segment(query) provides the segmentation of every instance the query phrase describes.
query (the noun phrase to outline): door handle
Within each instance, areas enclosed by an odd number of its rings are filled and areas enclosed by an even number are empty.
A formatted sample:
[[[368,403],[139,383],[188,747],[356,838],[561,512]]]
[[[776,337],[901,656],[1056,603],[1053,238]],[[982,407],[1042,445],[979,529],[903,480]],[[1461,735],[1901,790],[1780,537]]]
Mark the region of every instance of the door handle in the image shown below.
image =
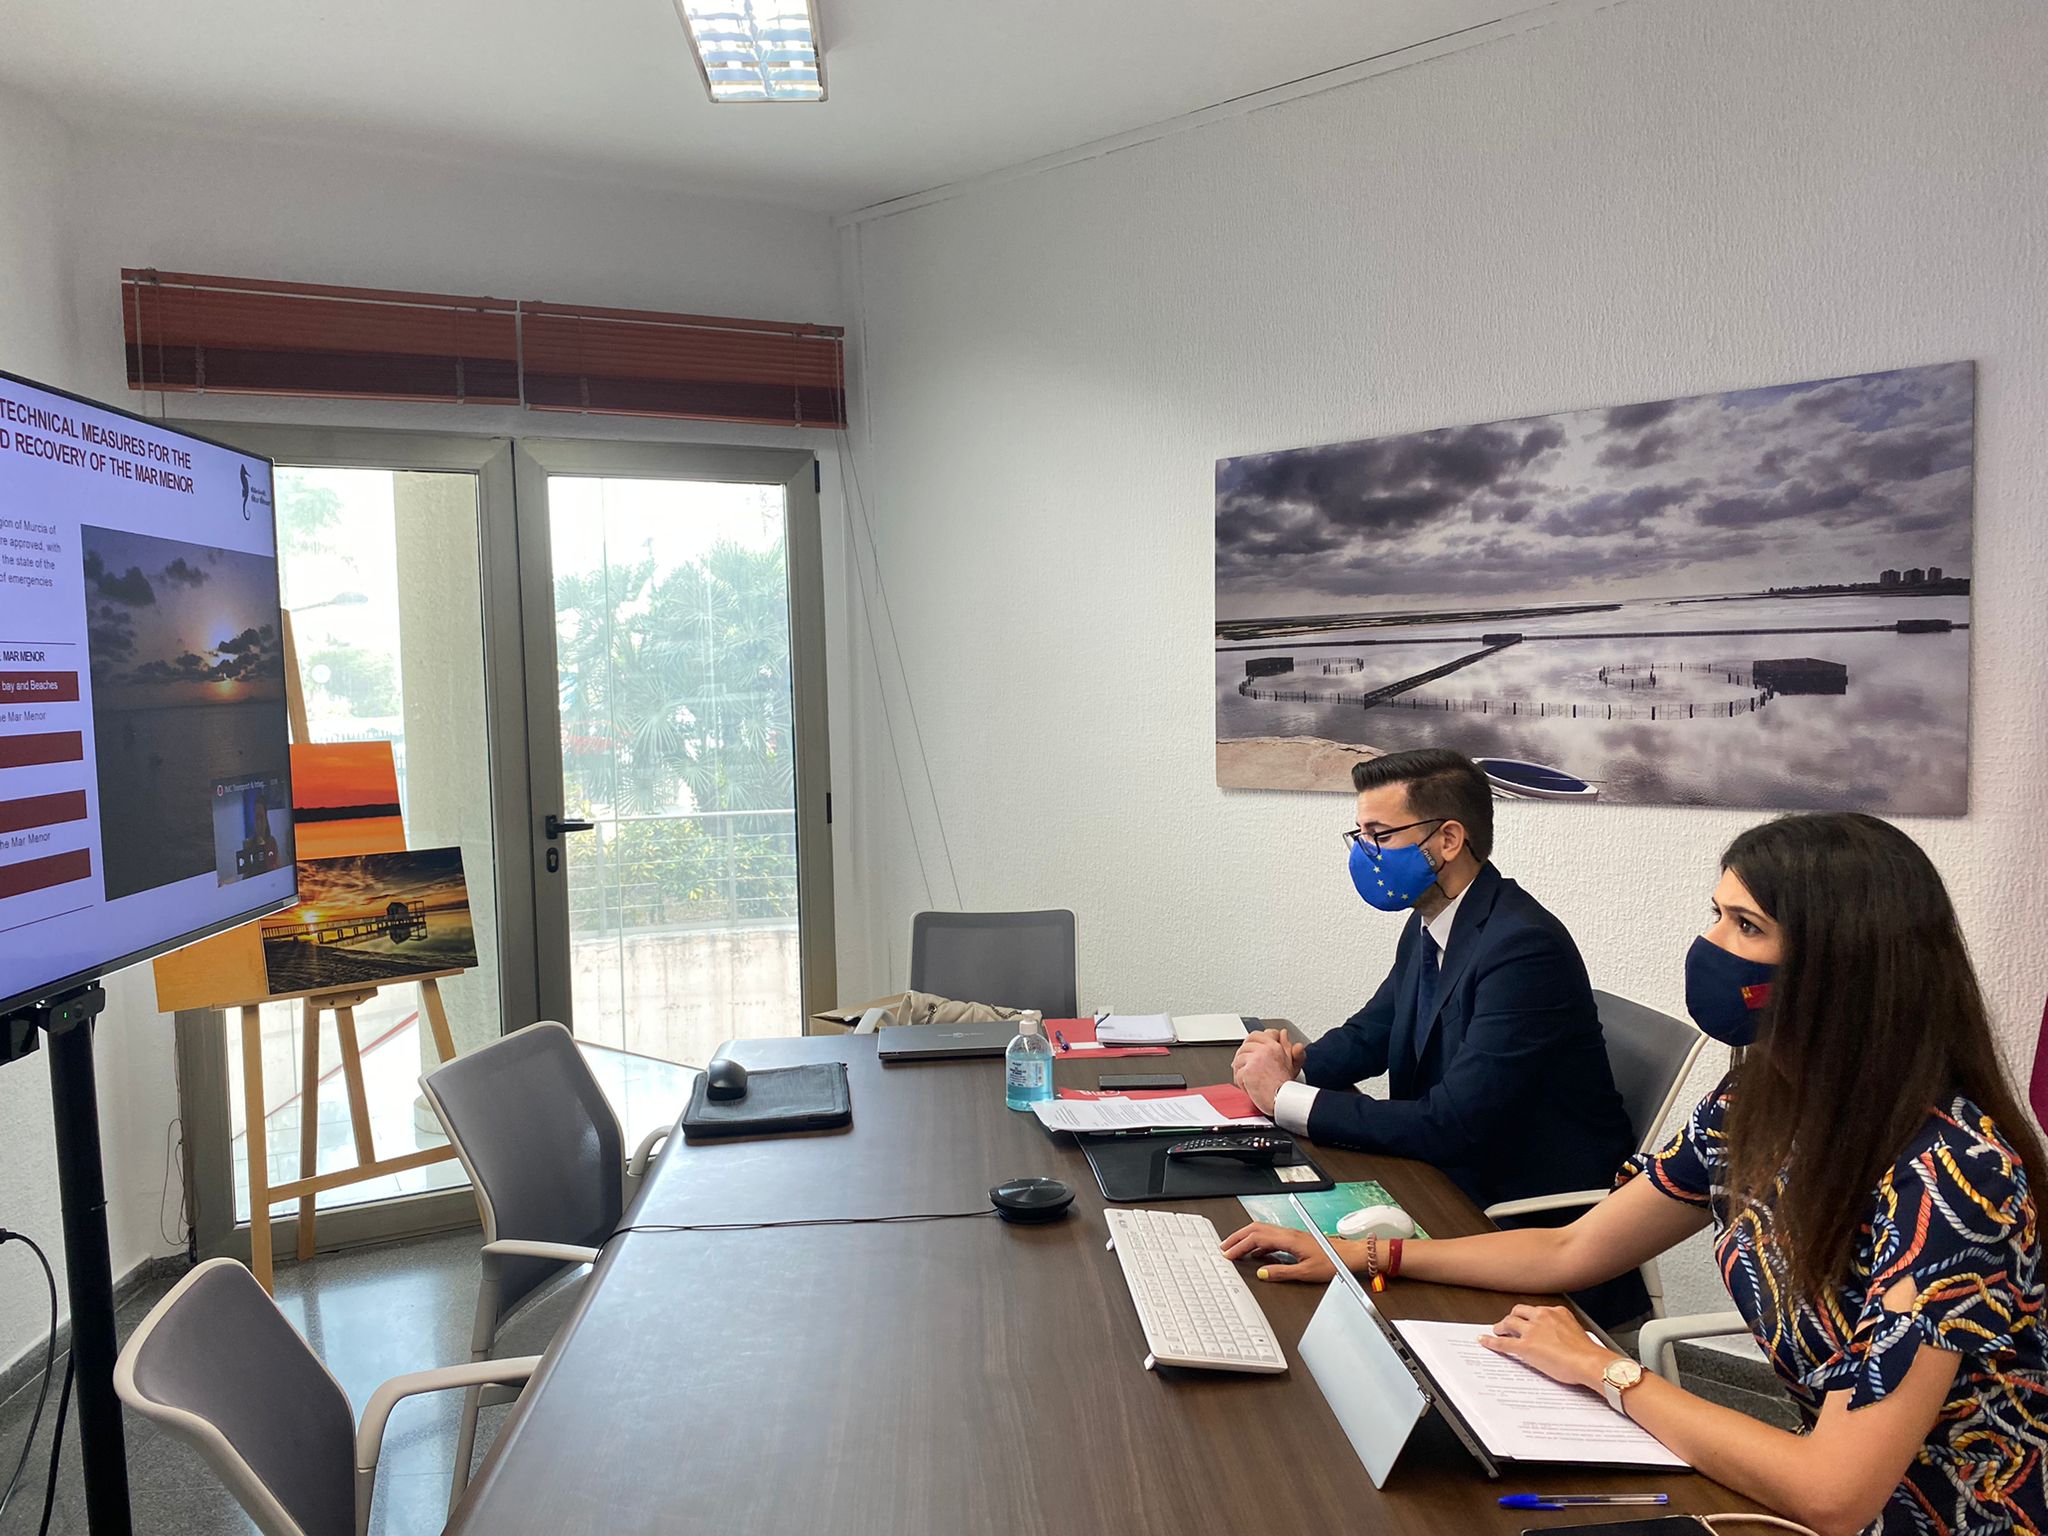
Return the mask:
[[[550,813],[546,816],[544,827],[545,837],[549,840],[558,840],[563,833],[578,832],[586,832],[595,830],[596,823],[586,820],[563,820],[555,813]]]

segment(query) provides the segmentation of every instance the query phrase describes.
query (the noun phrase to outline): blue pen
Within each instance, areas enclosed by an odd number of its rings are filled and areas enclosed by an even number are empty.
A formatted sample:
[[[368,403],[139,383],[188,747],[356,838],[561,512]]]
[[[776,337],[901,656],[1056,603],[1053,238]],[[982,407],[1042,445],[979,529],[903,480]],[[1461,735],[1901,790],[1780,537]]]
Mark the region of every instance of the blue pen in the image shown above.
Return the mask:
[[[1070,1052],[1071,1048],[1066,1040],[1062,1031],[1055,1029],[1053,1035],[1062,1053]]]
[[[1573,1507],[1619,1505],[1668,1505],[1669,1495],[1660,1493],[1608,1494],[1545,1494],[1523,1493],[1503,1496],[1498,1501],[1501,1507],[1516,1510],[1559,1510]]]

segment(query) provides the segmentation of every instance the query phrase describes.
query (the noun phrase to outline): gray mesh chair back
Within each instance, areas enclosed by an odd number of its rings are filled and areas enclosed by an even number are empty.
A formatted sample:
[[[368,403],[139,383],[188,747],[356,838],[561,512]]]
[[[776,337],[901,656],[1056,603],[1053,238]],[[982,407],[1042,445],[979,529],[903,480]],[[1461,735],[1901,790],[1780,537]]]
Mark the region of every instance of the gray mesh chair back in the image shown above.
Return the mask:
[[[230,1260],[213,1260],[194,1269],[159,1303],[129,1342],[117,1366],[116,1387],[130,1407],[196,1447],[266,1536],[353,1536],[357,1528],[354,1418],[345,1393],[247,1270]]]
[[[1657,1133],[1705,1038],[1692,1024],[1607,992],[1596,991],[1594,996],[1614,1080],[1628,1116],[1635,1146],[1644,1148]]]
[[[913,917],[909,988],[952,999],[1041,1012],[1047,1018],[1077,1017],[1075,916],[1070,910],[1022,912],[920,912]]]
[[[542,1021],[438,1067],[421,1080],[473,1181],[483,1217],[485,1241],[512,1239],[600,1247],[617,1228],[623,1209],[623,1135],[615,1114],[566,1027]],[[520,1258],[504,1262],[497,1303],[503,1316],[564,1267],[556,1261]]]

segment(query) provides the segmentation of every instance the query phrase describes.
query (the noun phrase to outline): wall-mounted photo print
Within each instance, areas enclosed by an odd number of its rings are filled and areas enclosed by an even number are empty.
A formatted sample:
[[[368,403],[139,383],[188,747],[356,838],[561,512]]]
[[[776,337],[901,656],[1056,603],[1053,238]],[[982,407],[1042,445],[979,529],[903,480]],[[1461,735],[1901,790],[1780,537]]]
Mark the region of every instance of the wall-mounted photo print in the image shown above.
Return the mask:
[[[1500,796],[1594,802],[1959,815],[1966,811],[1975,364],[1968,361],[1228,458],[1216,464],[1217,780],[1223,787],[1350,791],[1349,765],[1363,757],[1423,745],[1450,746],[1482,761]]]

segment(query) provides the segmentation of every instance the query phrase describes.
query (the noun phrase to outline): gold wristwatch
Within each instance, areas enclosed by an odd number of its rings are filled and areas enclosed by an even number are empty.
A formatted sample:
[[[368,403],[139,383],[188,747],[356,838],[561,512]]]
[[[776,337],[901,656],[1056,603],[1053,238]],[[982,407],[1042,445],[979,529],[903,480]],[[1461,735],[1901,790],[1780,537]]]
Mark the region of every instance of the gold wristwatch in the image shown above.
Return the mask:
[[[1639,1384],[1645,1373],[1643,1367],[1635,1361],[1624,1358],[1617,1358],[1606,1366],[1602,1373],[1600,1387],[1602,1394],[1613,1408],[1627,1416],[1627,1410],[1624,1404],[1624,1393]]]

